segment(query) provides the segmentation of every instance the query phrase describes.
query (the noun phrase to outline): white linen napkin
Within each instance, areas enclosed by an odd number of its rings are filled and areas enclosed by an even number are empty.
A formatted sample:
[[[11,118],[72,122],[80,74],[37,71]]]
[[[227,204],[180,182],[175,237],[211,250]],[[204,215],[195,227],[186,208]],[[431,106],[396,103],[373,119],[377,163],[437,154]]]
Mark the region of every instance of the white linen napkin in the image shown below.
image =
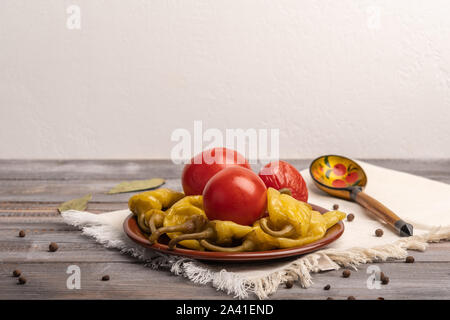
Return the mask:
[[[333,204],[339,204],[339,210],[356,215],[352,222],[345,221],[345,231],[340,238],[322,250],[286,261],[272,261],[235,264],[205,263],[190,259],[161,254],[142,247],[130,240],[123,231],[122,223],[130,213],[129,209],[99,214],[70,210],[62,213],[65,222],[78,227],[87,235],[92,237],[107,247],[116,248],[147,262],[152,268],[168,268],[175,274],[184,276],[196,283],[210,284],[214,287],[238,298],[246,298],[251,292],[261,299],[266,298],[277,290],[279,285],[289,280],[298,280],[303,287],[309,287],[312,283],[311,273],[328,270],[338,269],[342,266],[355,268],[362,263],[405,258],[408,250],[425,250],[428,242],[434,242],[450,239],[450,185],[401,172],[383,168],[359,161],[369,177],[369,183],[364,191],[387,206],[403,219],[414,225],[414,237],[402,238],[356,203],[330,197],[315,187],[306,169],[301,172],[309,188],[309,202],[331,210]],[[374,231],[379,228],[384,230],[384,237],[376,237]]]

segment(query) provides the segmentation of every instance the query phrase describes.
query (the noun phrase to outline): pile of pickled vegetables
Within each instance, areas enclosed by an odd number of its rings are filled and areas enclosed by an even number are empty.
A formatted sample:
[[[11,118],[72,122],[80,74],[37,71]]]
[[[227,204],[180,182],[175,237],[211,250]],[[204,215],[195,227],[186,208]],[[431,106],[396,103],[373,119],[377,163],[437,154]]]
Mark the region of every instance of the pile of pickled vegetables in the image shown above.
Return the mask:
[[[136,217],[139,227],[148,238],[151,243],[155,243],[165,233],[170,239],[168,247],[172,249],[179,245],[188,249],[227,252],[262,251],[283,248],[298,247],[318,240],[324,237],[326,231],[345,217],[345,213],[338,211],[330,211],[323,214],[313,210],[310,205],[291,196],[269,187],[266,193],[267,200],[265,213],[251,225],[240,224],[232,221],[218,220],[210,220],[205,213],[203,195],[188,195],[165,188],[144,192],[129,198],[129,208]]]

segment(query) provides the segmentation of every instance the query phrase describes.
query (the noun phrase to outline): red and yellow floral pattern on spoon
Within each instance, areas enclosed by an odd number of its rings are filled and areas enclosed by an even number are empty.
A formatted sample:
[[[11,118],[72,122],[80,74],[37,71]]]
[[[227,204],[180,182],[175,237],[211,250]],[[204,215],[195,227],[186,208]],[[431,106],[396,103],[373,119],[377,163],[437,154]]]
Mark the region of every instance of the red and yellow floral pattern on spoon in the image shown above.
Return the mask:
[[[367,182],[367,178],[362,168],[355,162],[345,157],[332,155],[327,155],[319,158],[312,162],[311,169],[310,169],[314,179],[328,187],[341,188],[345,188],[355,186],[365,186]]]

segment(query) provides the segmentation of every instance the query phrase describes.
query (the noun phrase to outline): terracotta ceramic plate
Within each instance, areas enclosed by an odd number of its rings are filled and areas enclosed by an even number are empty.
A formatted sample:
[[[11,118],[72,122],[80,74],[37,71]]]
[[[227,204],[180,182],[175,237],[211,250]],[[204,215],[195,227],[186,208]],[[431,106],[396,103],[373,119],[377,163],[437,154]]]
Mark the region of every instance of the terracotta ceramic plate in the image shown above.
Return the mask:
[[[123,226],[125,233],[135,242],[143,246],[163,253],[181,256],[201,260],[230,261],[236,262],[259,261],[278,259],[305,254],[316,250],[325,246],[339,238],[344,231],[344,223],[341,221],[328,230],[323,238],[312,243],[299,247],[284,249],[279,249],[266,251],[244,252],[230,253],[192,250],[179,247],[173,250],[169,250],[167,244],[169,240],[165,235],[160,238],[158,243],[151,245],[144,233],[140,229],[134,216],[132,214],[125,219]],[[323,214],[328,211],[318,206],[311,204],[314,210],[318,211]]]

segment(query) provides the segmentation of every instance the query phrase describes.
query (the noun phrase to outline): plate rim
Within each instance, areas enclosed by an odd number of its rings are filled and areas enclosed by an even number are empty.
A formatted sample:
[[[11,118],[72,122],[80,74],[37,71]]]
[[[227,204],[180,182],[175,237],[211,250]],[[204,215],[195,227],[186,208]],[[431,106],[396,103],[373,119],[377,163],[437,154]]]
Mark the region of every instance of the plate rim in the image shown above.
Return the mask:
[[[170,251],[166,244],[157,243],[151,244],[146,238],[132,231],[129,224],[132,219],[137,226],[137,222],[133,213],[130,213],[123,222],[123,228],[128,237],[136,243],[142,246],[162,253],[202,260],[230,262],[262,261],[280,259],[310,253],[324,247],[340,238],[345,230],[344,224],[342,220],[327,230],[325,236],[318,240],[303,246],[290,248],[269,250],[265,251],[236,252],[234,253],[206,251],[201,251],[178,247]],[[309,203],[314,209],[322,214],[329,211],[319,206]]]

